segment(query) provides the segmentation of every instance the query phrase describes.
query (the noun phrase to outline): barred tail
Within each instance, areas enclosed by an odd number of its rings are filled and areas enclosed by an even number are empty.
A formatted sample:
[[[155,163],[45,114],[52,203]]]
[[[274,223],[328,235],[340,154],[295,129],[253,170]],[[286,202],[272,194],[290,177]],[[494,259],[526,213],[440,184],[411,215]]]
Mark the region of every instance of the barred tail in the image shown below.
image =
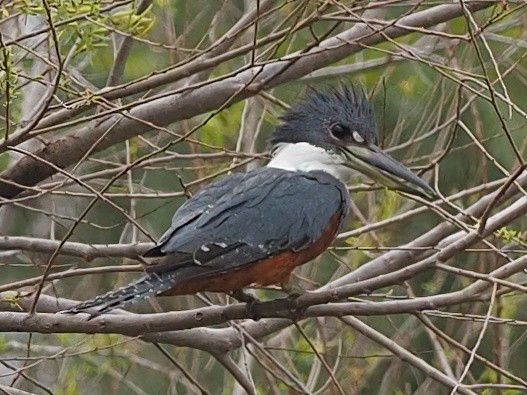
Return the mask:
[[[91,314],[90,319],[94,318],[113,309],[122,307],[126,305],[173,288],[176,282],[176,276],[172,273],[149,273],[148,275],[134,282],[115,291],[111,291],[105,294],[97,296],[96,298],[78,304],[67,310],[60,312],[66,314],[75,314],[83,312]]]

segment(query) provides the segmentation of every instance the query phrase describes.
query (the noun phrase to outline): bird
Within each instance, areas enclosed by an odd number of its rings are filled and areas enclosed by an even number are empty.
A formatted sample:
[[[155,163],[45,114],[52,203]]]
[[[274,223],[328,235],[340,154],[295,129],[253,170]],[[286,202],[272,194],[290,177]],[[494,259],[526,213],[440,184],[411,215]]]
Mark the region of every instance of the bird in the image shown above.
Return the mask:
[[[92,318],[135,301],[155,295],[169,296],[193,294],[205,291],[235,294],[250,286],[285,285],[296,267],[312,260],[324,252],[333,242],[345,222],[350,204],[350,198],[346,185],[356,174],[363,174],[388,188],[431,199],[437,195],[433,188],[410,170],[379,148],[379,139],[374,114],[364,89],[353,84],[341,84],[336,87],[312,89],[307,98],[293,105],[280,117],[271,137],[271,159],[266,166],[244,173],[231,174],[208,185],[185,202],[175,213],[169,227],[155,246],[142,256],[146,259],[153,259],[152,264],[146,267],[144,276],[131,284],[78,304],[64,312],[73,314],[87,312]]]

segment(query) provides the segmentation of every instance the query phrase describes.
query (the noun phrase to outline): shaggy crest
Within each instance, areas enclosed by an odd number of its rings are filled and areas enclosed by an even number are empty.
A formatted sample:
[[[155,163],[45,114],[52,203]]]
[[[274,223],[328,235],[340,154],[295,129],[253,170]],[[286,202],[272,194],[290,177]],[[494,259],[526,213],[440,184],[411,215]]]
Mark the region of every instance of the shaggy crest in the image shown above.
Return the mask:
[[[307,99],[303,102],[292,106],[280,119],[281,123],[276,128],[270,141],[274,145],[286,143],[294,143],[313,140],[313,138],[306,139],[306,135],[317,136],[314,144],[323,148],[331,148],[333,142],[330,133],[320,133],[320,130],[328,130],[336,121],[342,125],[351,132],[357,131],[367,143],[378,144],[378,135],[374,115],[366,95],[362,89],[356,86],[342,84],[337,88],[333,88],[326,90],[318,90],[312,89]]]

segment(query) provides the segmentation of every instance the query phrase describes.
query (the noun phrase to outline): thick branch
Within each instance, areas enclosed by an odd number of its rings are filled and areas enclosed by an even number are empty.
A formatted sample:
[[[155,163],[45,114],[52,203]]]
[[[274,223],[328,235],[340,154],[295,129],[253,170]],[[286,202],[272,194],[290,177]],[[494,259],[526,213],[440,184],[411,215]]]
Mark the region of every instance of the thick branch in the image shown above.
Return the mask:
[[[134,314],[117,311],[113,314],[102,315],[92,320],[87,320],[87,314],[70,315],[46,313],[32,314],[13,312],[0,313],[0,332],[73,333],[117,333],[129,336],[139,336],[155,332],[163,332],[176,331],[222,324],[232,320],[250,319],[254,313],[259,317],[297,319],[328,316],[341,317],[349,315],[362,316],[408,313],[412,313],[454,305],[479,298],[491,287],[492,278],[504,279],[527,268],[527,256],[523,256],[490,273],[487,281],[479,280],[462,290],[446,294],[417,298],[409,300],[374,303],[341,303],[317,304],[321,293],[317,295],[307,295],[296,300],[282,299],[256,304],[249,312],[245,303],[223,306],[211,306],[192,310],[154,314]],[[38,306],[45,311],[57,311],[70,306],[76,302],[48,297]],[[16,293],[7,293],[2,296],[4,300],[16,300]],[[11,310],[13,306],[4,301],[4,306],[0,305],[0,309]],[[27,297],[18,301],[22,307],[30,302]],[[331,291],[326,291],[325,296],[328,301],[334,296]],[[303,308],[298,310],[300,304]]]

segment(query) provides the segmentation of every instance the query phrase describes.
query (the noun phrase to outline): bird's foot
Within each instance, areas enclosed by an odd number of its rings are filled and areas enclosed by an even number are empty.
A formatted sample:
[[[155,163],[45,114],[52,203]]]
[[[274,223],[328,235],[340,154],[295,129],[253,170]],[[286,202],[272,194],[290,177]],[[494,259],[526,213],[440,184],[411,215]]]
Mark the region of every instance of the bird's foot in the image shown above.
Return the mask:
[[[268,301],[261,301],[255,300],[251,302],[247,303],[247,311],[250,318],[256,321],[265,317],[286,318],[297,321],[304,317],[304,314],[307,307],[298,305],[297,302],[298,294],[290,294],[286,297]]]
[[[283,292],[288,296],[281,300],[285,303],[287,313],[293,321],[297,321],[304,317],[305,310],[307,309],[307,306],[299,306],[297,302],[297,298],[310,292],[302,287],[297,283],[293,284],[290,282],[280,284]]]
[[[230,293],[230,296],[237,300],[239,302],[246,303],[250,303],[259,302],[259,299],[250,294],[245,292],[241,289],[240,289]]]
[[[229,294],[238,301],[246,304],[246,309],[249,317],[255,321],[257,321],[262,318],[259,314],[257,306],[263,303],[265,303],[255,297],[247,293],[240,289],[232,292]]]
[[[288,308],[288,313],[290,314],[290,318],[294,321],[298,321],[299,319],[303,318],[307,306],[298,306],[297,301],[298,297],[306,293],[306,291],[300,288],[297,288],[287,293],[289,295],[283,299],[285,301]]]
[[[246,303],[246,310],[249,318],[255,321],[257,321],[264,317],[272,316],[288,318],[296,321],[302,318],[307,307],[297,305],[296,300],[298,297],[306,293],[306,291],[300,288],[296,288],[282,285],[282,290],[288,295],[284,298],[267,301],[262,301],[253,296],[246,293],[241,290],[237,290],[229,294],[240,302]]]

